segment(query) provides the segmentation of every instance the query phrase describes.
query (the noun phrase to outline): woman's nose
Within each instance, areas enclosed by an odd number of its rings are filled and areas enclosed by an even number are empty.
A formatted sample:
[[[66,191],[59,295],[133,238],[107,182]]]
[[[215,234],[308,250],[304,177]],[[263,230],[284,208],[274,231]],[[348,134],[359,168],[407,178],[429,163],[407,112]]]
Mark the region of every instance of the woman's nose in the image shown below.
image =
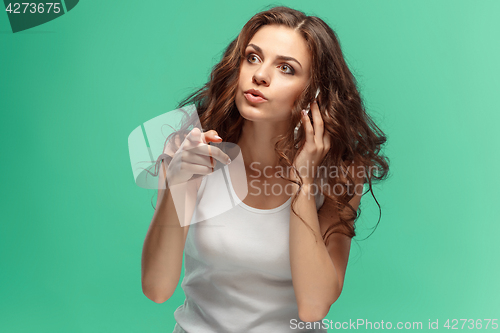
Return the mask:
[[[253,78],[254,83],[267,86],[270,84],[270,78],[266,71],[264,67],[262,66],[254,73]]]

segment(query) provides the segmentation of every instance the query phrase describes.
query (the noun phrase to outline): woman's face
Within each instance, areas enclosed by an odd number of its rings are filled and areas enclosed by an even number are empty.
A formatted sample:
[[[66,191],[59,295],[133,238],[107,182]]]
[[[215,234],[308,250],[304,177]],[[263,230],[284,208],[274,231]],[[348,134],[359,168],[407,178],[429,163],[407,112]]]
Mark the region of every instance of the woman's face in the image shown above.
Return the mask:
[[[245,56],[241,64],[235,102],[238,109],[243,118],[253,121],[282,121],[290,119],[291,110],[296,100],[305,88],[310,76],[311,59],[306,42],[299,34],[292,29],[281,25],[265,25],[257,31],[246,47]],[[251,94],[259,92],[263,97],[258,98]]]

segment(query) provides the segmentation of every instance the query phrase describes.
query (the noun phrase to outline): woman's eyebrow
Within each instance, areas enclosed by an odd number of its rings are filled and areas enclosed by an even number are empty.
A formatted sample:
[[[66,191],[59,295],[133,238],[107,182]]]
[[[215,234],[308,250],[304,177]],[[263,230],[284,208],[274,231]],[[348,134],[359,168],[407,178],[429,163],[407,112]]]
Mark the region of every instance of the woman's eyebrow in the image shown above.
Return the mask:
[[[282,60],[290,61],[294,61],[298,63],[301,68],[302,68],[302,66],[299,61],[292,57],[280,55],[279,55],[275,58]],[[247,47],[249,46],[253,47],[256,51],[263,54],[263,53],[262,49],[258,46],[254,44],[248,44]]]

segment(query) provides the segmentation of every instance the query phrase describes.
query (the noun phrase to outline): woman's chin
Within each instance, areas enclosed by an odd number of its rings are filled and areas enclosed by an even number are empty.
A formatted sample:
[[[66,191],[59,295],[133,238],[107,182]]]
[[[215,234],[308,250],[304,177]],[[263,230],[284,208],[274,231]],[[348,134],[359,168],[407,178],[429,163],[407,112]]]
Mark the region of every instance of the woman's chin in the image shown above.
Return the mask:
[[[262,109],[258,107],[256,107],[249,105],[244,105],[237,107],[240,113],[240,114],[244,119],[254,121],[262,120],[266,120],[267,119],[265,110]]]
[[[265,121],[266,122],[275,122],[288,121],[290,120],[291,112],[283,112],[282,116],[279,116],[278,113],[269,110],[261,105],[255,105],[257,106],[247,104],[244,100],[243,103],[236,103],[237,108],[241,116],[245,119],[250,121],[259,122]]]

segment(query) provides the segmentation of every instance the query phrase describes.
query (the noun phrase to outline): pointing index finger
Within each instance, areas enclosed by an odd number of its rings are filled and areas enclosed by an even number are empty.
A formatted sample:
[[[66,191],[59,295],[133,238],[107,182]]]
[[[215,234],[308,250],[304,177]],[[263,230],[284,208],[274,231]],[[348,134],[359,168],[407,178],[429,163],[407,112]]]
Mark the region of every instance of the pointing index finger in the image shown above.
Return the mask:
[[[219,148],[213,145],[212,144],[211,146],[209,141],[208,144],[200,144],[198,147],[194,148],[196,151],[196,153],[207,156],[212,157],[224,164],[228,165],[231,161],[230,157],[226,154]]]

